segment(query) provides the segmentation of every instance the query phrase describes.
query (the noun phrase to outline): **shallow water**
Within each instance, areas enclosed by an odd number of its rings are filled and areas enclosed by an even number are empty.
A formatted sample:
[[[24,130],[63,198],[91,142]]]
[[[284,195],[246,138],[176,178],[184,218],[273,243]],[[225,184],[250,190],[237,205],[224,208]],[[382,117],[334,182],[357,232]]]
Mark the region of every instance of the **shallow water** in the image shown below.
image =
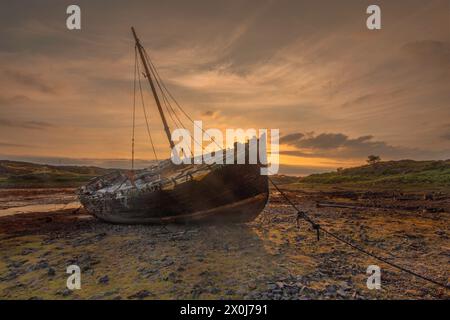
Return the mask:
[[[61,203],[32,204],[23,206],[13,207],[5,209],[0,209],[0,216],[6,216],[10,215],[26,213],[35,212],[50,212],[65,209],[75,209],[81,206],[80,201],[73,201],[65,204]]]

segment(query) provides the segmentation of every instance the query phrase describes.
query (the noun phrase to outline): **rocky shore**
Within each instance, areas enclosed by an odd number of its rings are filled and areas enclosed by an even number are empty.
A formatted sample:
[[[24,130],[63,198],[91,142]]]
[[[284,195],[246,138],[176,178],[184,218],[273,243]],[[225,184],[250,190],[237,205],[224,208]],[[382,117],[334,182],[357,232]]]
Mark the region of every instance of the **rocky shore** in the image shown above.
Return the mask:
[[[142,226],[110,225],[94,219],[81,209],[64,209],[59,211],[26,213],[0,217],[0,299],[329,299],[449,299],[449,291],[401,272],[362,254],[324,235],[317,241],[315,232],[311,231],[309,225],[301,223],[300,228],[296,227],[296,216],[290,207],[285,204],[277,193],[272,193],[269,204],[257,220],[247,225],[188,225]],[[445,283],[449,281],[450,250],[449,243],[449,214],[450,200],[444,197],[439,200],[419,199],[408,200],[392,199],[375,195],[371,197],[348,197],[344,194],[290,191],[289,195],[324,226],[338,234],[411,269]],[[81,268],[81,289],[72,291],[66,288],[67,277],[66,268],[74,264]],[[376,264],[381,267],[381,290],[369,290],[366,285],[368,266]],[[356,204],[355,208],[316,207],[317,202],[325,201]],[[420,209],[419,203],[439,210]],[[404,206],[414,200],[414,206]]]

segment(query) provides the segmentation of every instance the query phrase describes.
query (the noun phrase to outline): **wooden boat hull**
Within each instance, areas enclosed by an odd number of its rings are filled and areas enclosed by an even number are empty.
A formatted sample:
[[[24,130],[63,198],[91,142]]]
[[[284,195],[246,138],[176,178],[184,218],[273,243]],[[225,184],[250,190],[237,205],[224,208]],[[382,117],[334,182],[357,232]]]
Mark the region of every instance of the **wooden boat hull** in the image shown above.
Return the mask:
[[[245,223],[254,220],[264,208],[268,198],[268,194],[266,193],[247,199],[230,204],[221,206],[207,210],[171,216],[154,217],[151,215],[143,215],[139,217],[135,216],[131,217],[122,214],[104,215],[94,215],[98,218],[106,222],[121,224],[158,224],[181,223]]]
[[[88,211],[101,220],[113,223],[136,224],[178,223],[195,222],[228,222],[237,223],[248,222],[256,218],[266,205],[268,198],[268,178],[260,173],[261,165],[242,165],[235,164],[217,166],[211,170],[207,170],[205,174],[185,179],[181,182],[175,182],[158,190],[141,190],[137,188],[131,190],[126,197],[119,197],[113,193],[102,197],[80,193],[79,197],[81,202]],[[195,171],[195,165],[189,165],[187,171]]]

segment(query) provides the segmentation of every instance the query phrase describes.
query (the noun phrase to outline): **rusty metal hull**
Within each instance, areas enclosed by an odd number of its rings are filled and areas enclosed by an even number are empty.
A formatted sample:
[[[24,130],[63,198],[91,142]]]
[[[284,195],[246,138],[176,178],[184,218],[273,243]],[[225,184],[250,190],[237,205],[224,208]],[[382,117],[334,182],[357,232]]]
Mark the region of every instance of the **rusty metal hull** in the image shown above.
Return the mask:
[[[268,199],[268,177],[260,174],[261,166],[248,164],[218,165],[209,166],[203,165],[191,165],[175,166],[167,163],[163,168],[156,168],[139,171],[134,178],[120,173],[117,177],[104,177],[103,181],[118,181],[117,185],[123,185],[125,181],[130,184],[130,188],[124,188],[120,191],[112,190],[113,186],[107,186],[107,192],[99,192],[104,185],[97,186],[98,180],[102,181],[101,177],[79,190],[79,198],[86,210],[98,218],[111,223],[142,224],[201,222],[207,221],[220,222],[247,222],[253,220],[264,208]],[[148,181],[142,187],[133,182],[134,179]],[[119,182],[122,175],[123,181]]]

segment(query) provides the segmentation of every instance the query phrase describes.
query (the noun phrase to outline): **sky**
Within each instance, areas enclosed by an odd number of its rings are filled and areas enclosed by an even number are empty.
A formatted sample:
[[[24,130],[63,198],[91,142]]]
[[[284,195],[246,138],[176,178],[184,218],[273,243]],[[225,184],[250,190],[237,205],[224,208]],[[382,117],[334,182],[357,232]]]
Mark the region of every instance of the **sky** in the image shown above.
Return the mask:
[[[194,120],[203,120],[203,128],[280,128],[280,151],[281,173],[301,175],[363,164],[368,155],[377,154],[384,160],[411,159],[450,159],[450,2],[446,0],[367,1],[363,0],[321,1],[292,0],[164,1],[45,1],[4,0],[0,4],[0,158],[58,164],[90,164],[103,166],[126,167],[130,166],[133,98],[134,42],[129,27],[134,26],[142,42],[168,88]],[[158,113],[147,84],[143,83],[151,131],[159,159],[168,158],[170,153]],[[142,107],[136,109],[136,156],[138,166],[144,166],[154,159],[146,130]],[[81,9],[81,30],[68,30],[66,26],[66,7],[77,3]],[[366,7],[375,3],[381,7],[381,30],[368,30]]]

